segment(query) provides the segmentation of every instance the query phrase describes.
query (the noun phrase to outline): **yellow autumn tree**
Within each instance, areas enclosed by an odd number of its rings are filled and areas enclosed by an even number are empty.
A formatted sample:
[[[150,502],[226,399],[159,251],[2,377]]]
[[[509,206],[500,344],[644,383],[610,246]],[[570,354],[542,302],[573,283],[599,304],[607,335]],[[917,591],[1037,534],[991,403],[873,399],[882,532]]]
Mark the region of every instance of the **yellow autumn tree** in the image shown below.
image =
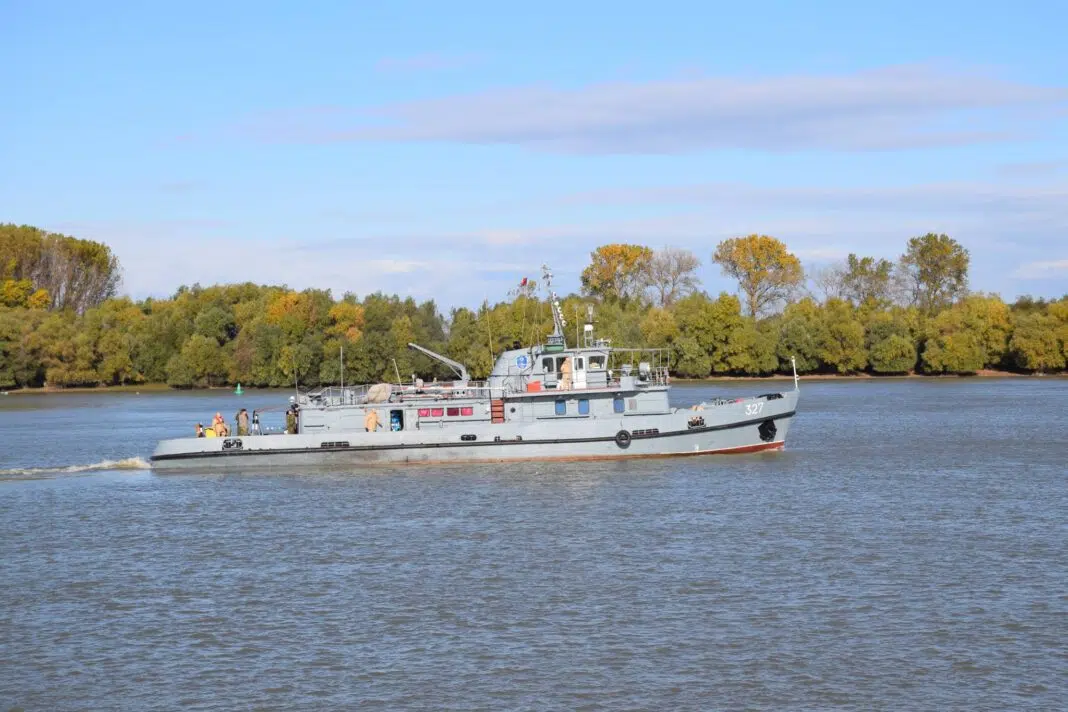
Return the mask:
[[[582,271],[581,279],[584,292],[610,302],[628,303],[640,297],[649,284],[649,275],[654,253],[650,248],[637,245],[616,243],[599,247],[591,253],[591,263]]]
[[[356,342],[361,336],[365,320],[363,307],[358,304],[346,301],[342,301],[332,306],[329,311],[330,326],[326,332],[332,336],[343,337],[351,342]]]
[[[725,274],[737,280],[745,298],[748,315],[755,317],[765,312],[777,303],[785,300],[803,283],[804,273],[800,260],[788,250],[785,244],[776,238],[765,235],[752,234],[744,237],[726,239],[719,243],[713,255],[713,261],[721,266]]]

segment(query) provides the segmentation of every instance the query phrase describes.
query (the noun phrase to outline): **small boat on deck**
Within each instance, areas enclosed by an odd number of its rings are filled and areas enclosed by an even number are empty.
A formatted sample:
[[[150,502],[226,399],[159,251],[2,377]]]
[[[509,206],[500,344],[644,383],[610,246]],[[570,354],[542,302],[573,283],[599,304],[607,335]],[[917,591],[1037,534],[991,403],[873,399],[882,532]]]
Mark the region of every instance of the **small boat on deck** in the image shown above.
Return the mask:
[[[546,268],[554,330],[542,344],[508,350],[499,355],[486,382],[471,381],[465,365],[415,344],[408,345],[453,370],[456,379],[444,383],[378,384],[366,386],[327,387],[291,397],[292,433],[211,438],[180,438],[160,441],[150,459],[154,469],[244,469],[474,462],[584,460],[745,453],[782,449],[798,406],[799,388],[795,372],[794,389],[745,398],[719,399],[685,408],[671,406],[668,370],[664,363],[641,358],[658,353],[654,350],[617,348],[593,335],[592,311],[588,317],[582,343],[568,348],[564,336],[565,323]]]

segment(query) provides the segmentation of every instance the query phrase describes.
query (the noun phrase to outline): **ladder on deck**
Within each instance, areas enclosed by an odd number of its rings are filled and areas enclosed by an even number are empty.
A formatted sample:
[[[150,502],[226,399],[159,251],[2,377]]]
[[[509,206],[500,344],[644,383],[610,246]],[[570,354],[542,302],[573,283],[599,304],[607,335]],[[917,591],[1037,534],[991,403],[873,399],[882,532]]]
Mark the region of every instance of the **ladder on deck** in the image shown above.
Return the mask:
[[[503,399],[491,400],[491,422],[494,424],[500,424],[505,422],[505,408]]]

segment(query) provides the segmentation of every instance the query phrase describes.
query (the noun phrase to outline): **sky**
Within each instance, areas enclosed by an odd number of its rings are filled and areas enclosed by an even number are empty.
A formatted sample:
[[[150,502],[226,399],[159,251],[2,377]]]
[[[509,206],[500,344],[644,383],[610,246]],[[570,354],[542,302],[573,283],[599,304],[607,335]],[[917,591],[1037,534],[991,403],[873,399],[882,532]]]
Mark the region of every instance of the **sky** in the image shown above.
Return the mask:
[[[611,241],[686,248],[700,257],[702,286],[713,294],[736,287],[710,259],[718,241],[755,232],[780,238],[812,270],[854,254],[897,259],[909,238],[931,232],[949,234],[971,251],[971,288],[1004,296],[1068,294],[1068,52],[1064,43],[1068,4],[1057,2],[814,2],[538,2],[266,2],[226,1],[173,3],[0,0],[0,219],[109,243],[124,266],[122,291],[136,298],[172,295],[179,285],[245,281],[366,294],[377,290],[436,301],[442,309],[500,300],[524,277],[538,278],[543,262],[552,267],[560,293],[576,290],[591,249]]]

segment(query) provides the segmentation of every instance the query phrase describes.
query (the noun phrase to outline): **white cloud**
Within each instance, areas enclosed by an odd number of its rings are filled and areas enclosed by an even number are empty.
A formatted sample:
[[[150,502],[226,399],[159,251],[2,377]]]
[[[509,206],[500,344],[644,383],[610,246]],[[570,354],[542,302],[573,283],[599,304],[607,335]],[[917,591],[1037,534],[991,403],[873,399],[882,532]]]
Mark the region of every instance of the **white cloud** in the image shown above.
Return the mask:
[[[399,103],[353,111],[328,122],[306,121],[296,132],[292,125],[278,126],[272,135],[282,140],[321,142],[346,141],[426,141],[520,145],[531,149],[570,153],[677,153],[726,148],[780,151],[809,150],[867,151],[954,145],[1018,138],[1028,133],[1017,120],[1023,115],[1037,122],[1053,120],[1048,109],[1068,103],[1068,88],[1024,84],[974,72],[953,71],[917,64],[835,75],[791,75],[753,78],[713,77],[594,84],[575,88],[528,86]]]

